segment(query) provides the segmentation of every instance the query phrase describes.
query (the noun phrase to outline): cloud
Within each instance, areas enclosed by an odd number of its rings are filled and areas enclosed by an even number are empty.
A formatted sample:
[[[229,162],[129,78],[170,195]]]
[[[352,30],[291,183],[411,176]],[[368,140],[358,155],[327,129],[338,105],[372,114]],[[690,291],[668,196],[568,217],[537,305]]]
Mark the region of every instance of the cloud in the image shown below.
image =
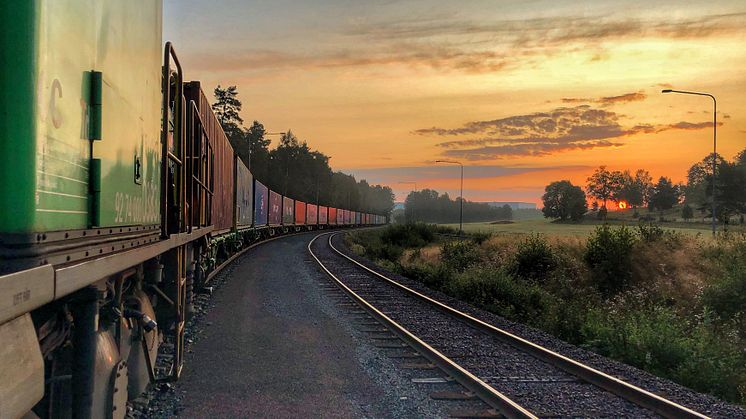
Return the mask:
[[[428,68],[438,70],[458,71],[468,73],[481,73],[498,71],[520,63],[515,56],[503,52],[488,50],[470,50],[448,45],[426,45],[398,44],[379,49],[373,48],[351,50],[342,48],[315,54],[299,54],[280,51],[252,49],[225,54],[218,52],[203,52],[195,55],[194,62],[191,66],[194,71],[216,72],[221,71],[233,71],[252,72],[281,69],[308,70],[399,65],[415,68]]]
[[[279,70],[317,70],[356,67],[400,66],[476,74],[507,70],[535,65],[546,58],[573,51],[593,52],[592,60],[604,60],[604,43],[628,39],[669,38],[700,39],[743,32],[746,25],[746,13],[722,15],[712,15],[689,19],[631,19],[621,20],[606,16],[575,16],[512,20],[477,21],[442,18],[353,22],[341,27],[334,26],[313,36],[324,36],[306,50],[265,49],[233,46],[231,50],[212,49],[193,52],[192,70],[209,72],[226,71],[239,71],[245,74]],[[609,101],[630,99],[610,97]],[[633,96],[630,100],[642,100]]]
[[[593,138],[592,128],[612,130],[619,127],[618,120],[620,115],[614,112],[602,109],[595,109],[588,105],[581,105],[573,107],[560,107],[548,112],[540,112],[491,120],[469,122],[460,127],[447,129],[435,127],[415,130],[415,134],[422,135],[455,136],[469,134],[484,134],[511,137],[529,138],[534,137],[542,138],[549,135],[556,137],[566,136],[580,140]]]
[[[450,18],[416,19],[358,22],[349,25],[342,33],[350,36],[366,38],[371,41],[402,40],[430,40],[445,37],[459,37],[468,38],[472,43],[481,41],[498,39],[502,42],[514,46],[529,47],[553,45],[563,45],[574,42],[599,42],[629,37],[642,38],[662,37],[667,38],[702,38],[742,31],[746,13],[710,15],[686,19],[667,18],[663,20],[632,18],[622,20],[607,16],[571,16],[514,20],[499,20],[488,22],[457,20]]]
[[[647,96],[643,91],[638,92],[628,93],[616,96],[611,96],[593,99],[591,98],[563,98],[561,99],[563,103],[597,103],[603,106],[610,106],[614,104],[646,100]]]
[[[582,143],[543,143],[506,145],[481,147],[474,149],[459,149],[447,150],[443,153],[445,156],[463,158],[468,160],[475,161],[498,159],[514,157],[541,157],[568,151],[581,150],[588,150],[600,148],[620,147],[624,145],[623,143],[602,140]]]
[[[623,146],[625,138],[638,134],[651,134],[672,130],[697,130],[712,127],[712,122],[692,122],[684,121],[668,124],[654,124],[644,123],[626,127],[619,122],[625,116],[606,109],[593,108],[589,105],[580,105],[573,107],[562,107],[546,112],[539,112],[491,120],[469,122],[460,127],[452,128],[443,128],[435,127],[416,130],[415,134],[442,137],[459,137],[471,135],[481,135],[477,138],[455,139],[438,143],[437,146],[446,149],[442,154],[448,157],[458,157],[470,160],[486,160],[518,157],[523,156],[538,157],[572,151],[619,147]],[[622,95],[598,99],[600,103],[630,100],[631,95]]]
[[[669,130],[698,130],[706,128],[711,128],[714,124],[711,122],[703,122],[695,123],[683,121],[677,123],[660,126],[655,132],[659,132]],[[717,126],[721,126],[724,124],[722,122],[718,122]]]

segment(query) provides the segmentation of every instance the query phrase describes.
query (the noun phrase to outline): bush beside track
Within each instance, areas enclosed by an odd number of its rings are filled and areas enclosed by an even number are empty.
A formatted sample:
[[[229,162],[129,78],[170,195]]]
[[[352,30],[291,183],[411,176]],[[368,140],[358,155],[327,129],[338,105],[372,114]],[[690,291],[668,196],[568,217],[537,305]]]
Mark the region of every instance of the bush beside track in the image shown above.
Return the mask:
[[[455,239],[451,230],[424,224],[395,225],[382,229],[349,233],[346,240],[350,249],[388,269],[421,282],[431,288],[512,320],[542,329],[564,340],[728,401],[746,405],[746,237],[741,234],[721,235],[717,241],[710,242],[664,230],[654,225],[642,225],[636,228],[600,226],[586,239],[532,235],[481,235]]]

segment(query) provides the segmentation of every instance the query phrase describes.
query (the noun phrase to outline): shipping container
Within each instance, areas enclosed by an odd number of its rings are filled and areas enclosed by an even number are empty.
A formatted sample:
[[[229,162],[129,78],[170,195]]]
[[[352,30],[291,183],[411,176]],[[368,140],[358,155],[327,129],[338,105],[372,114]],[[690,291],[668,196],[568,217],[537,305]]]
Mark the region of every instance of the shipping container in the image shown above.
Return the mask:
[[[254,226],[263,226],[267,225],[268,219],[268,202],[269,192],[268,188],[258,181],[259,180],[254,179]]]
[[[329,207],[328,210],[328,224],[331,225],[335,225],[337,224],[338,216],[338,210],[337,208]]]
[[[122,2],[4,1],[1,14],[5,17],[0,30],[0,110],[0,233],[27,233],[88,228],[92,226],[153,225],[160,222],[161,90],[163,47],[161,42],[162,8],[160,1],[141,0]],[[95,189],[89,197],[91,178]],[[91,103],[94,96],[100,98],[100,103]],[[26,235],[35,243],[37,235]]]
[[[362,216],[363,214],[359,212],[356,212],[355,215],[356,218],[354,219],[356,220],[355,223],[356,225],[360,225],[363,224],[362,220]]]
[[[268,217],[269,225],[282,225],[282,195],[270,190],[269,193],[269,212]]]
[[[316,225],[318,222],[318,206],[314,204],[307,204],[306,209],[306,224],[309,225]]]
[[[287,197],[283,197],[283,215],[282,220],[284,225],[292,225],[294,222],[294,200]]]
[[[301,201],[295,200],[295,225],[306,225],[306,203]]]
[[[343,209],[338,209],[337,214],[336,224],[339,225],[343,225],[345,224],[344,219],[344,214],[345,210]]]
[[[318,224],[321,225],[326,225],[328,222],[328,207],[324,206],[319,206],[318,209]]]
[[[236,222],[237,226],[248,226],[252,225],[253,217],[253,176],[241,160],[236,157]]]
[[[215,234],[219,234],[230,230],[233,226],[233,221],[234,167],[235,162],[233,149],[219,122],[212,111],[210,102],[202,90],[200,81],[192,81],[184,84],[184,93],[187,103],[194,101],[210,141],[210,145],[214,153],[213,170],[213,188],[211,218]]]

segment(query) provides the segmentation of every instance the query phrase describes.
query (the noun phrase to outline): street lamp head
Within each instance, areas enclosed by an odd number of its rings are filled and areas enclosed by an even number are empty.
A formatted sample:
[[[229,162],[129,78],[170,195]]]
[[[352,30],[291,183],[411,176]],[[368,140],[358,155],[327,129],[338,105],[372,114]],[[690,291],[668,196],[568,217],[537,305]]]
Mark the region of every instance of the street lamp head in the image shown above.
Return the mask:
[[[664,89],[660,92],[663,93],[670,93],[674,90],[670,89]]]

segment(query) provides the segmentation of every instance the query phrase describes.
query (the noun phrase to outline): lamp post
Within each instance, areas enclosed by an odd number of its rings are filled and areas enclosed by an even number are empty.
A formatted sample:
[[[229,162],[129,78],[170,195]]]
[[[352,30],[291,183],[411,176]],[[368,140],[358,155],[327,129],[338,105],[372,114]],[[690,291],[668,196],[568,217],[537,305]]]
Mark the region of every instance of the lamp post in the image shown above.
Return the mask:
[[[713,101],[714,108],[713,113],[713,154],[712,169],[713,173],[712,184],[712,233],[714,238],[716,234],[716,179],[717,157],[717,105],[716,98],[712,94],[701,92],[685,91],[669,89],[664,89],[661,93],[673,93],[693,95],[704,96],[710,97]]]
[[[417,187],[417,183],[414,181],[400,181],[399,184],[412,184],[414,187],[413,191],[416,192],[418,191]],[[413,206],[412,211],[412,216],[413,222],[416,222],[415,212],[415,208]],[[406,205],[406,198],[405,200],[405,207]]]
[[[460,210],[459,235],[462,235],[463,231],[463,192],[463,164],[457,161],[447,160],[436,160],[436,163],[457,164],[461,166],[461,179],[460,202]]]

